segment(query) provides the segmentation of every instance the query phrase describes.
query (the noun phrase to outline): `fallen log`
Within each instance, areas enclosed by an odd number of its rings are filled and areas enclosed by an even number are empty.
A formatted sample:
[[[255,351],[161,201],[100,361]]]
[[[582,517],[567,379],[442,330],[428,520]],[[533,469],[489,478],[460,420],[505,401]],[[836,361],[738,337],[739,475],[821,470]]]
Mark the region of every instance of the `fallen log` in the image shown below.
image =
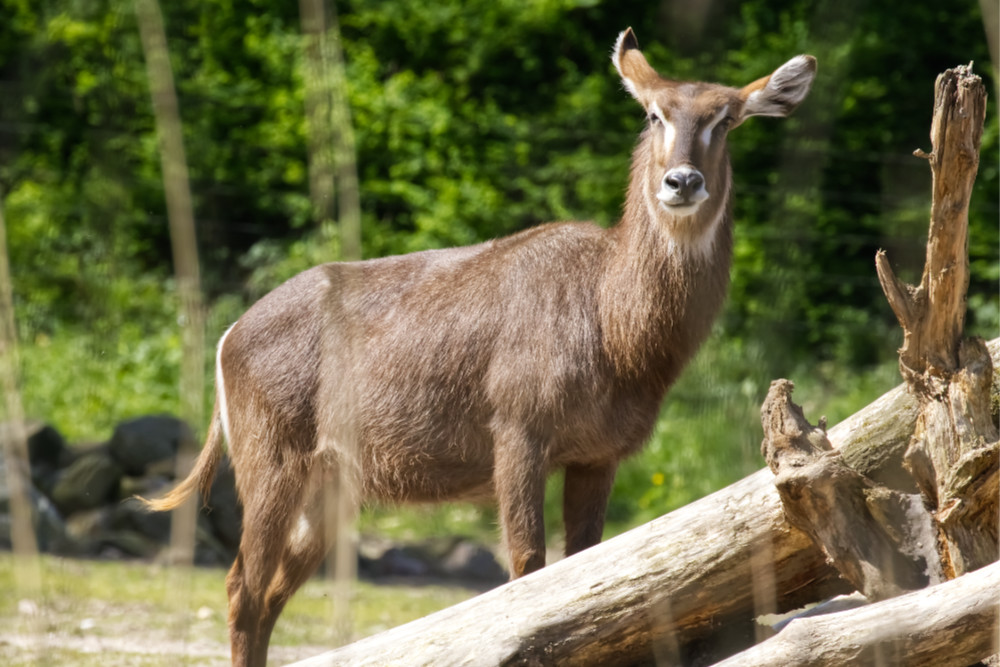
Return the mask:
[[[543,664],[578,665],[630,665],[655,660],[662,664],[709,664],[753,644],[758,631],[753,619],[761,614],[784,612],[852,589],[826,562],[823,554],[804,533],[788,524],[770,470],[764,469],[718,492],[585,551],[456,606],[302,662],[301,667],[333,665],[520,665]],[[830,441],[852,465],[873,479],[907,480],[900,463],[914,429],[919,406],[903,387],[898,387],[827,432]],[[1000,338],[989,345],[994,356],[1000,354]]]
[[[994,563],[956,579],[885,601],[842,612],[794,619],[778,635],[720,663],[714,667],[769,667],[776,664],[785,667],[827,667],[879,665],[906,665],[910,667],[963,667],[980,662],[997,651],[998,604],[1000,600],[1000,563]]]
[[[833,595],[845,588],[804,534],[788,527],[766,470],[691,505],[461,604],[303,662],[300,666],[404,664],[408,665],[631,664],[649,659],[656,655],[682,658],[699,642],[719,635],[723,622],[744,618],[723,640],[738,649],[753,642],[753,627],[747,627],[754,609],[755,552],[770,544],[769,560],[775,561],[773,589],[787,591],[787,605],[793,608],[814,597],[816,588]]]

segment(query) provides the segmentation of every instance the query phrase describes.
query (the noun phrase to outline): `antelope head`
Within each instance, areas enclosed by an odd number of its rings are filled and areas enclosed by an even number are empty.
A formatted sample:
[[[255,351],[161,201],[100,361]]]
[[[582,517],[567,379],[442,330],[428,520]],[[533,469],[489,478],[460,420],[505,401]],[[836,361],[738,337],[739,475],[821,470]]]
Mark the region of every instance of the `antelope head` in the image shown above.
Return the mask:
[[[707,250],[721,221],[728,213],[731,172],[726,143],[728,132],[752,115],[784,117],[799,105],[808,93],[816,71],[816,59],[806,55],[796,56],[770,74],[741,88],[733,88],[716,84],[673,81],[661,76],[648,64],[630,27],[620,34],[615,45],[612,59],[626,89],[646,109],[648,124],[636,150],[629,198],[639,197],[651,220],[665,225],[672,241]]]

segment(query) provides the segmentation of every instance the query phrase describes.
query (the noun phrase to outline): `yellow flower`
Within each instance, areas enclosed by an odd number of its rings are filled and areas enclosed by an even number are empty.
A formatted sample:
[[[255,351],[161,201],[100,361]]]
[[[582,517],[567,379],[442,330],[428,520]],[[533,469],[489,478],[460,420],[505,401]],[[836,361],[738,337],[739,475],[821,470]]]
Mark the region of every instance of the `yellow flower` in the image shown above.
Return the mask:
[[[651,479],[652,483],[656,486],[660,486],[665,482],[665,477],[663,473],[657,472],[652,475]]]

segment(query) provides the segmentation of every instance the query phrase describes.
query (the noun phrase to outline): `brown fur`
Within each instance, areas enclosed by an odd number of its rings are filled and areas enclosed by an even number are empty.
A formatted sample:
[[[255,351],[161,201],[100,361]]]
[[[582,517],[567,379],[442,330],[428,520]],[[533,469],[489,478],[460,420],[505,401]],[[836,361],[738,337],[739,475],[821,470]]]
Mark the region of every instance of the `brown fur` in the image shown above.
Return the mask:
[[[612,230],[581,223],[548,224],[481,245],[311,268],[280,286],[251,307],[220,343],[218,400],[207,445],[191,476],[166,498],[150,505],[160,511],[177,505],[197,488],[207,489],[219,458],[224,418],[245,520],[240,552],[227,581],[234,664],[264,665],[270,632],[284,603],[315,569],[329,548],[322,535],[322,491],[340,465],[354,472],[365,501],[430,502],[451,499],[497,498],[512,574],[515,578],[544,566],[545,544],[542,510],[545,480],[550,471],[564,470],[567,555],[600,541],[606,503],[618,462],[639,449],[650,434],[665,393],[708,334],[727,290],[732,243],[729,164],[723,127],[707,147],[699,142],[699,133],[724,106],[738,124],[753,91],[761,91],[770,111],[780,91],[766,92],[767,77],[741,90],[706,84],[681,84],[664,80],[646,64],[629,29],[616,44],[615,64],[642,105],[665,113],[677,131],[671,148],[655,118],[635,149],[623,219]],[[651,199],[667,171],[679,165],[700,170],[710,195],[692,214],[680,218]]]

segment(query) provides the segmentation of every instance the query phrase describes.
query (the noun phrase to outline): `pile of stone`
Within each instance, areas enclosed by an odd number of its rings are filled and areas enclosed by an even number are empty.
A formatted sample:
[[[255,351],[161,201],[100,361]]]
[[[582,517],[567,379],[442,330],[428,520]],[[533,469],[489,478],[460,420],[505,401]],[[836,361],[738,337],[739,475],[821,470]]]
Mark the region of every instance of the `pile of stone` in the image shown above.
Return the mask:
[[[178,418],[160,415],[142,417],[119,424],[107,443],[69,447],[60,433],[53,427],[36,421],[26,425],[30,485],[29,498],[38,547],[42,551],[80,557],[156,558],[170,542],[170,514],[147,512],[133,496],[155,497],[173,484],[177,453],[181,442],[193,438],[190,428]],[[241,531],[241,516],[230,468],[222,465],[209,500],[211,509],[200,512],[196,535],[195,561],[199,564],[220,565],[233,561]],[[6,473],[0,480],[0,547],[11,548],[8,492]],[[0,426],[0,438],[11,438],[10,424]]]
[[[38,550],[73,557],[160,559],[169,558],[171,514],[148,512],[134,496],[157,497],[174,485],[177,453],[182,443],[192,441],[192,431],[183,421],[169,415],[143,416],[118,425],[107,443],[70,446],[54,427],[37,421],[24,425],[30,468],[20,472],[22,479],[30,480],[28,493]],[[447,578],[488,585],[502,582],[507,576],[489,549],[461,537],[431,538],[421,542],[402,545],[370,536],[361,539],[358,557],[358,573],[369,578]],[[237,499],[233,472],[224,456],[206,505],[198,514],[194,560],[199,565],[230,565],[235,557],[241,533],[241,509]],[[12,528],[7,463],[2,456],[13,433],[10,424],[0,424],[0,549],[10,549]]]

